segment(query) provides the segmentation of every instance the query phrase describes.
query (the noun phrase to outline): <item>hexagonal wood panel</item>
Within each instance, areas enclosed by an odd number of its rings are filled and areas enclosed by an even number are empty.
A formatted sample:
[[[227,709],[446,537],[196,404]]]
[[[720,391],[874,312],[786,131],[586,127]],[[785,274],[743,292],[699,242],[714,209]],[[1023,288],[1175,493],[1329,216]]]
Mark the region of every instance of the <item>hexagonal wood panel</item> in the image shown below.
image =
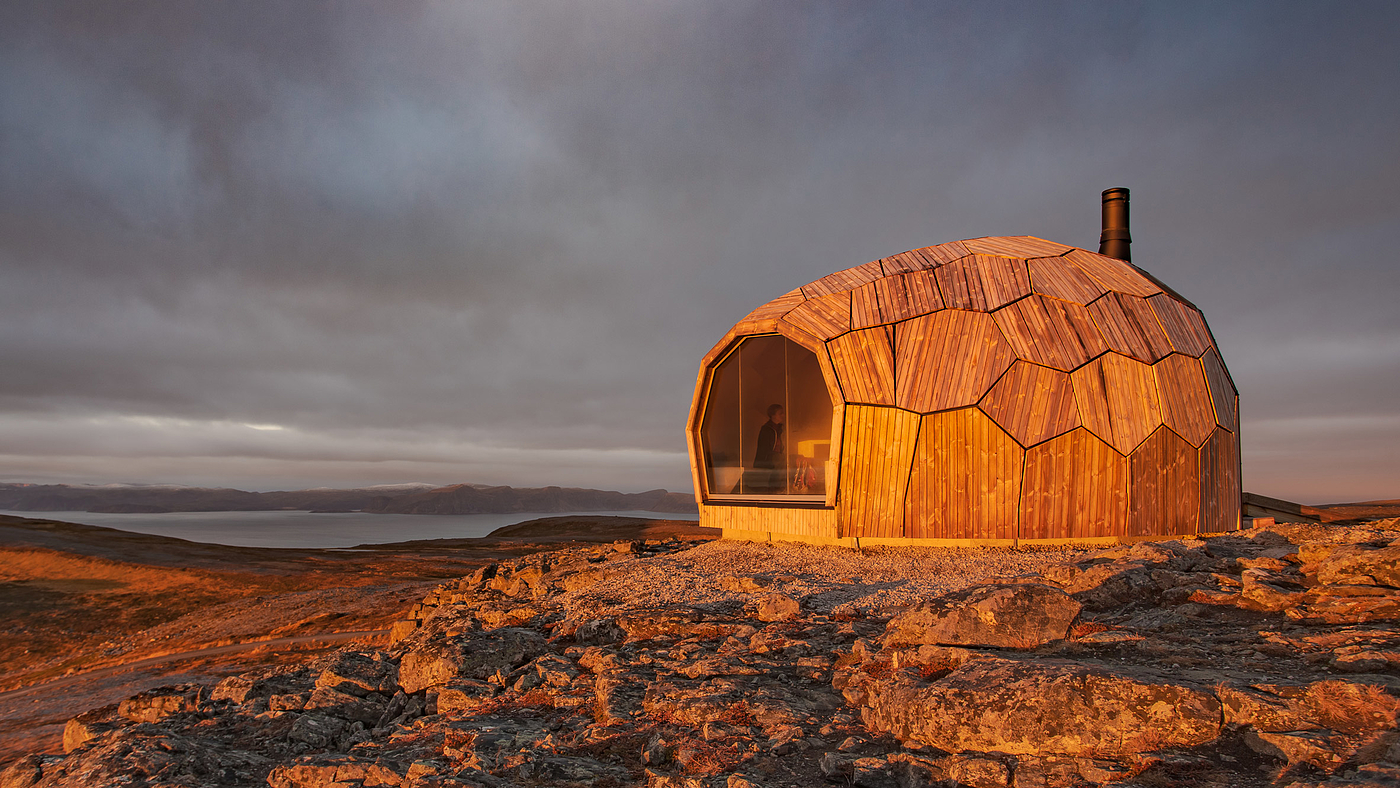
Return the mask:
[[[1088,309],[1110,349],[1146,363],[1154,363],[1172,352],[1172,345],[1151,307],[1146,299],[1117,293],[1109,293],[1089,304]]]
[[[1196,310],[1166,295],[1158,295],[1147,299],[1175,350],[1186,355],[1198,357],[1211,347],[1211,339],[1202,317]]]
[[[936,268],[934,272],[946,307],[982,311],[991,311],[1031,293],[1025,260],[981,255],[971,255]]]
[[[973,405],[982,397],[1000,375],[1017,359],[989,314],[959,310],[944,310],[898,324],[896,328],[896,386],[898,406],[915,412],[924,413]],[[900,363],[899,359],[909,359],[909,363]]]
[[[1079,428],[1026,451],[1020,512],[1020,539],[1081,538],[1126,535],[1128,460],[1086,430]]]
[[[1221,427],[1234,431],[1237,426],[1237,415],[1236,410],[1237,394],[1228,373],[1220,359],[1216,350],[1212,349],[1200,357],[1209,387],[1216,423]]]
[[[1032,294],[996,311],[993,316],[1005,337],[1020,358],[1064,371],[1072,371],[1109,349],[1087,310],[1081,305]]]
[[[1081,426],[1069,374],[1023,361],[1017,361],[997,382],[981,401],[979,407],[1022,446],[1029,447]]]
[[[913,460],[905,507],[905,535],[914,538],[1016,539],[1023,450],[987,416],[974,408],[923,416]]]
[[[848,291],[809,299],[788,312],[779,322],[791,325],[823,340],[828,340],[851,329],[851,296]]]
[[[1213,408],[1203,369],[1199,360],[1188,356],[1173,353],[1156,364],[1152,368],[1157,380],[1163,423],[1195,447],[1199,447],[1209,435],[1216,425]]]
[[[843,492],[838,501],[838,519],[842,526],[842,536],[869,537],[899,537],[903,536],[904,500],[920,422],[919,415],[894,408],[849,404],[846,408],[846,425],[843,437],[840,471],[840,484]]]
[[[1108,353],[1072,373],[1072,380],[1081,421],[1084,426],[1106,441],[1122,454],[1128,454],[1163,422],[1152,367],[1115,353]]]
[[[1201,513],[1200,464],[1197,450],[1166,426],[1157,429],[1129,458],[1129,485],[1128,536],[1153,536],[1186,535],[1196,532]]]
[[[893,350],[893,329],[889,326],[878,326],[873,328],[850,332],[830,341],[828,349],[847,403],[895,405],[895,380]]]

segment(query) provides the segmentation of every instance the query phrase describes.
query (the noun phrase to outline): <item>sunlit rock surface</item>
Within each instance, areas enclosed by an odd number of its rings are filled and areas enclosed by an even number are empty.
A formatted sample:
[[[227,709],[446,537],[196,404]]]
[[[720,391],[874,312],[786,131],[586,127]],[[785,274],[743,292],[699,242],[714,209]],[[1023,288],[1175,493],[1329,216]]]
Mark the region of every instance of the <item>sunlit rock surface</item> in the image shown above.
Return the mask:
[[[959,554],[957,580],[912,598],[891,593],[906,579],[883,569],[905,560],[897,550],[862,554],[865,577],[850,574],[852,554],[834,549],[684,542],[573,546],[502,562],[441,586],[405,613],[388,648],[348,647],[305,665],[235,675],[211,687],[179,686],[153,690],[71,720],[63,738],[67,754],[22,757],[0,773],[0,786],[493,786],[939,786],[1232,785],[1385,786],[1399,784],[1400,589],[1395,570],[1396,522],[1351,527],[1277,527],[1215,538],[1058,553],[976,550]]]

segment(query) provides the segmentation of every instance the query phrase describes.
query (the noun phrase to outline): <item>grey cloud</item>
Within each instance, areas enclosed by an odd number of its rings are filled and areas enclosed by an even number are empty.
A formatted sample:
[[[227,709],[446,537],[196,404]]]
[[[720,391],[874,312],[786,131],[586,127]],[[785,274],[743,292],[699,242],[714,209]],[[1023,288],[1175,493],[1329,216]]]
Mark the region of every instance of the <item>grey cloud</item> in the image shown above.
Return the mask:
[[[926,4],[639,3],[314,5],[12,2],[0,11],[0,362],[9,372],[0,384],[0,475],[23,480],[27,456],[49,476],[100,480],[122,455],[74,426],[92,419],[132,419],[120,442],[150,475],[179,470],[150,459],[169,448],[166,418],[206,425],[276,422],[289,428],[278,443],[255,440],[242,450],[285,473],[328,480],[354,461],[356,483],[370,483],[376,453],[431,465],[439,435],[461,441],[465,452],[521,451],[517,483],[550,483],[565,472],[610,487],[688,486],[681,432],[700,355],[752,306],[832,271],[929,243],[990,234],[1033,234],[1094,248],[1100,188],[1133,187],[1135,259],[1204,308],[1242,392],[1249,485],[1282,497],[1315,475],[1312,497],[1395,496],[1396,460],[1368,442],[1376,434],[1396,436],[1400,278],[1389,240],[1400,230],[1397,64],[1388,37],[1400,14],[1387,4],[1004,5],[955,8]],[[248,459],[222,465],[216,427],[182,442],[186,458],[208,437],[206,472],[278,485]],[[348,428],[394,432],[391,444],[336,438]],[[62,464],[36,440],[37,428],[65,436]],[[1327,469],[1350,455],[1354,482],[1339,483]],[[615,457],[639,451],[664,472]],[[494,473],[454,454],[455,470]],[[1334,426],[1342,419],[1372,419],[1367,429]],[[594,458],[570,466],[558,451]]]

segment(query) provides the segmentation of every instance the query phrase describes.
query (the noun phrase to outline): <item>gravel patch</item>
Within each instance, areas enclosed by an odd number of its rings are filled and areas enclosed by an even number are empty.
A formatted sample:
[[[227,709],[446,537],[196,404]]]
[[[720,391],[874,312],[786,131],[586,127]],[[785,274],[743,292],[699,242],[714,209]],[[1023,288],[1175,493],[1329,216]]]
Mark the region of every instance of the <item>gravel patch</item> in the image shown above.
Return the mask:
[[[1071,546],[1007,548],[1001,547],[883,547],[858,550],[783,542],[763,543],[714,540],[680,552],[608,565],[605,578],[596,584],[558,597],[572,616],[614,616],[631,610],[682,605],[702,609],[746,603],[774,591],[798,598],[809,611],[826,614],[885,614],[934,596],[975,585],[1038,575],[1050,566],[1083,559],[1104,550]]]

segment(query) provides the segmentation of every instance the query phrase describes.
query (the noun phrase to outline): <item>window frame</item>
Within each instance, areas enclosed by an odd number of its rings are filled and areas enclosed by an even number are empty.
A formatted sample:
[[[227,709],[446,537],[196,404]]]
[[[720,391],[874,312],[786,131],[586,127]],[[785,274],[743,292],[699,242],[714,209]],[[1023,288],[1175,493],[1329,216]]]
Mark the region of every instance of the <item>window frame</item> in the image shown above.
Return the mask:
[[[845,404],[824,342],[783,330],[758,331],[739,333],[737,327],[709,353],[700,373],[688,431],[693,478],[695,482],[698,502],[708,504],[778,508],[834,508],[838,497],[841,448]],[[704,446],[704,422],[716,377],[715,371],[738,350],[745,340],[766,336],[782,337],[810,352],[816,357],[831,404],[831,448],[825,471],[825,492],[820,495],[739,495],[711,493],[710,468]]]

